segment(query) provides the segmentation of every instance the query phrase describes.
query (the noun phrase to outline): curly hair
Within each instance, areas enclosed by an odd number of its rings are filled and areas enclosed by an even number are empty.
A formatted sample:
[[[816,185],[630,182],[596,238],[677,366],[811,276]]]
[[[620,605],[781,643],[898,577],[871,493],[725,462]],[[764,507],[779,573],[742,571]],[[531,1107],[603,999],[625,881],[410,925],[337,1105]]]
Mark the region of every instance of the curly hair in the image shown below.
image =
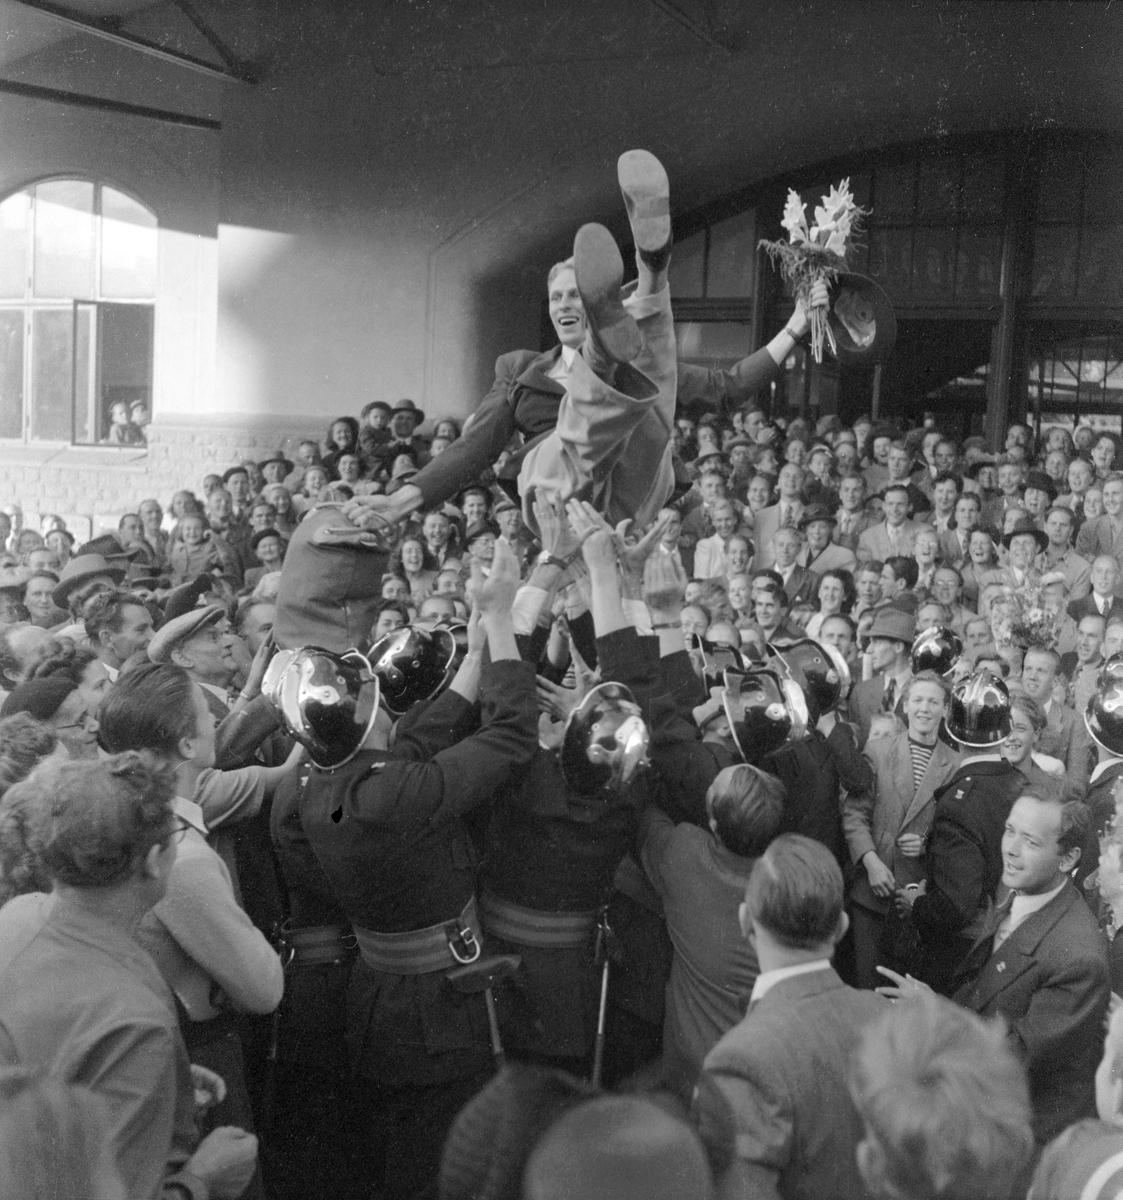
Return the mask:
[[[81,685],[83,675],[87,667],[99,657],[90,648],[78,646],[68,638],[53,638],[43,643],[26,672],[26,680],[59,676],[70,679],[77,685]]]
[[[719,578],[711,578],[703,581],[695,597],[694,603],[704,608],[710,616],[712,621],[721,621],[733,623],[735,617],[728,595],[728,590],[725,581]]]
[[[9,791],[3,803],[27,805],[31,843],[47,876],[55,883],[78,888],[106,888],[124,883],[153,846],[164,843],[172,833],[173,772],[157,767],[136,752],[128,752],[102,760],[50,761]]]

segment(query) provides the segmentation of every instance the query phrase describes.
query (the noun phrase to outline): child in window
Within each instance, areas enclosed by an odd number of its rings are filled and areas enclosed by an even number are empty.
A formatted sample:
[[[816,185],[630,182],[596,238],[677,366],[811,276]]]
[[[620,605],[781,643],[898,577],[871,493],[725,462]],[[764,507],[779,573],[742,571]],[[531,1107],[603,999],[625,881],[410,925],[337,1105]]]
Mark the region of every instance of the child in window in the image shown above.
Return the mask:
[[[129,407],[126,401],[116,401],[111,405],[110,414],[110,427],[107,440],[110,444],[119,445],[129,445],[144,444],[144,434],[131,422]]]

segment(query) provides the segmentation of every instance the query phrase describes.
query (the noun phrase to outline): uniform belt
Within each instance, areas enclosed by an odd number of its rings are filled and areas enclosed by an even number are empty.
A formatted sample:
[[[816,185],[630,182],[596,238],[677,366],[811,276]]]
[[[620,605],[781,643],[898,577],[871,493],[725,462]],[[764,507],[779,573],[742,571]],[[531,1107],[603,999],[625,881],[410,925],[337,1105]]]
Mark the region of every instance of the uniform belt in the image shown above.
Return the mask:
[[[480,957],[482,936],[475,898],[471,897],[458,917],[423,929],[397,933],[385,933],[353,927],[362,959],[372,969],[398,975],[420,975],[449,969],[476,961]]]
[[[525,907],[498,897],[484,889],[480,899],[480,915],[486,931],[507,941],[526,946],[557,949],[582,947],[587,944],[598,917],[598,910],[579,912],[547,912]]]
[[[344,962],[356,948],[357,939],[348,925],[330,925],[290,928],[286,922],[280,929],[279,950],[286,969],[338,964]]]

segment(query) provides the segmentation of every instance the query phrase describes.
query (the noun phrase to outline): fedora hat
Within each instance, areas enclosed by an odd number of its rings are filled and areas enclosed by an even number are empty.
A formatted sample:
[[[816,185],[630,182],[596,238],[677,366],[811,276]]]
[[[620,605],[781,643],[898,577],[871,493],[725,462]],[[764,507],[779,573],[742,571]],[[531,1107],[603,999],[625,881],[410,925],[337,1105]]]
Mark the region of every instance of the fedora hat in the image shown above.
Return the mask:
[[[893,605],[887,605],[875,610],[873,621],[868,633],[869,638],[882,638],[899,641],[911,648],[916,636],[916,623],[915,616]]]
[[[1016,522],[1013,528],[1002,539],[1004,547],[1009,550],[1013,538],[1023,535],[1033,536],[1037,543],[1039,551],[1044,551],[1048,544],[1048,536],[1029,519],[1022,518]]]
[[[291,474],[294,469],[295,465],[292,461],[285,457],[282,450],[278,449],[269,453],[256,464],[259,470],[264,470],[265,466],[271,463],[279,463],[284,467],[286,475]]]
[[[414,417],[415,425],[419,425],[425,421],[425,415],[423,410],[419,409],[411,399],[405,398],[398,401],[391,411],[391,416],[401,413],[408,413]]]
[[[107,577],[115,586],[125,578],[125,567],[110,563],[102,554],[84,553],[70,559],[62,571],[59,582],[53,591],[52,598],[56,606],[61,609],[66,609],[69,598],[73,591],[99,577]]]

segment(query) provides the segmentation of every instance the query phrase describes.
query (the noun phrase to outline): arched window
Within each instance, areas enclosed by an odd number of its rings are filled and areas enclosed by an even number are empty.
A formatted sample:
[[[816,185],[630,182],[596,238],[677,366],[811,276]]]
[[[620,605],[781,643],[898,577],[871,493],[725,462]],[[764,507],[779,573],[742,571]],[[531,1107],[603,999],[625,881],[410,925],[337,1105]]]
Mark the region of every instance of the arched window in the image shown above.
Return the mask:
[[[107,184],[81,179],[50,179],[30,186],[0,201],[0,439],[110,445],[141,445],[151,408],[157,257],[156,215],[133,198]]]

